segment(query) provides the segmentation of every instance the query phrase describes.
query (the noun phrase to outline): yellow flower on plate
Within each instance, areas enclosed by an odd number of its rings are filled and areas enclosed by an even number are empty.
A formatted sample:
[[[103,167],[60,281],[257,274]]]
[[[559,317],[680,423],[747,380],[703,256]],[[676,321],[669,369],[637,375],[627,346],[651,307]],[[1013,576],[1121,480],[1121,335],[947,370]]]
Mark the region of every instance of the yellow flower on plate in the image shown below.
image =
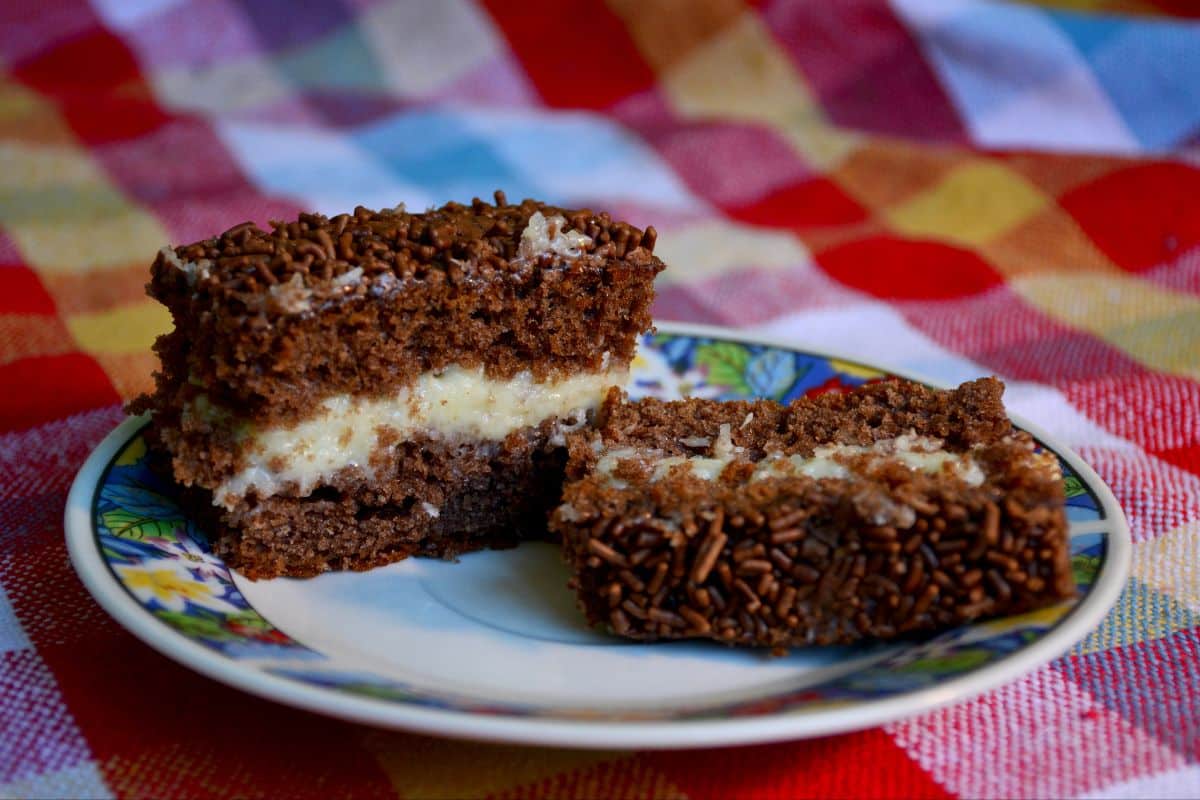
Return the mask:
[[[138,436],[123,450],[115,462],[117,466],[129,466],[135,464],[145,456],[147,450],[144,437]]]
[[[831,368],[836,372],[852,376],[857,378],[866,379],[884,376],[885,373],[879,370],[850,362],[837,359],[830,359],[829,363]]]
[[[168,559],[158,559],[135,565],[114,565],[123,584],[145,605],[153,601],[171,610],[184,612],[187,602],[220,612],[237,612],[237,607],[219,597],[225,589],[220,582],[207,577],[199,577],[188,569],[188,564],[180,560]]]
[[[976,628],[988,637],[999,635],[1015,630],[1035,626],[1048,628],[1056,624],[1059,620],[1074,604],[1060,603],[1048,607],[1013,616],[977,623]]]

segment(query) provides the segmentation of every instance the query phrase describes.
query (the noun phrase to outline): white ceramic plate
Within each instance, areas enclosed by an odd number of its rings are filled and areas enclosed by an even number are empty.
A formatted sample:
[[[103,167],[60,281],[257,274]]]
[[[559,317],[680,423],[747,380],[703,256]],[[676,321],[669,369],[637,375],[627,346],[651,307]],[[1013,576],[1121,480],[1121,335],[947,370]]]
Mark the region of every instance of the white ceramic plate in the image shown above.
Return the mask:
[[[247,581],[210,553],[203,534],[173,502],[173,487],[160,483],[144,464],[143,419],[128,419],[104,440],[81,469],[68,499],[65,530],[73,563],[87,587],[110,614],[150,646],[203,674],[266,698],[341,718],[447,736],[577,747],[663,748],[759,742],[828,734],[863,728],[932,709],[999,685],[1063,653],[1099,623],[1124,586],[1131,550],[1128,527],[1110,491],[1080,458],[1030,425],[1019,423],[1061,459],[1068,482],[1073,561],[1079,598],[1044,611],[970,625],[927,639],[897,644],[800,650],[782,658],[705,643],[633,644],[587,629],[565,584],[568,575],[553,545],[531,542],[513,550],[470,554],[457,563],[412,559],[364,573],[333,573],[309,580]],[[634,396],[793,397],[860,384],[890,371],[717,329],[664,324],[642,344],[629,387]]]

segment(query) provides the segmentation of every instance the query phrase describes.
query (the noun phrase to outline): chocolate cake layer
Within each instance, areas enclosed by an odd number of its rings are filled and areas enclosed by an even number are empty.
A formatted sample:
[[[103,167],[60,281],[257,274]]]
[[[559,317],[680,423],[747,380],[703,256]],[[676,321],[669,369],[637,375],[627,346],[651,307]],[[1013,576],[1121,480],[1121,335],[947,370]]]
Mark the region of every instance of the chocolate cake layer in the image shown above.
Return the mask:
[[[607,447],[657,448],[666,456],[693,455],[707,446],[694,444],[696,437],[707,437],[712,445],[723,424],[729,424],[732,446],[743,448],[746,460],[758,461],[769,452],[808,453],[821,444],[866,445],[910,432],[944,440],[947,448],[956,451],[1002,438],[1013,430],[1002,403],[1003,385],[996,379],[980,379],[943,392],[909,382],[891,381],[868,384],[852,392],[828,393],[799,400],[790,406],[770,401],[671,402],[648,398],[634,403],[624,402],[620,393],[608,393],[600,415],[602,440]],[[586,472],[596,460],[575,436],[572,469]]]
[[[634,639],[710,638],[730,644],[777,647],[835,644],[935,631],[979,618],[1035,609],[1073,595],[1061,474],[1052,455],[1036,452],[1030,436],[1014,430],[1003,411],[1000,381],[985,378],[950,391],[936,391],[902,381],[872,385],[844,395],[825,395],[784,406],[771,402],[723,403],[699,400],[626,402],[613,392],[601,409],[598,430],[571,434],[567,485],[550,527],[562,536],[579,601],[589,620]]]
[[[155,396],[145,405],[168,415],[203,394],[211,404],[263,425],[301,419],[310,408],[332,394],[384,396],[451,365],[483,369],[489,377],[503,379],[528,371],[538,380],[628,364],[640,333],[649,328],[653,278],[664,266],[653,254],[655,232],[612,221],[606,213],[556,208],[530,200],[510,206],[499,192],[495,206],[477,200],[414,214],[401,209],[372,211],[363,208],[331,218],[303,213],[296,222],[274,222],[268,232],[245,222],[212,239],[164,250],[154,262],[149,292],[171,310],[175,328],[155,344],[162,363]]]
[[[448,557],[487,547],[512,547],[523,539],[545,537],[547,510],[559,500],[565,451],[550,444],[550,424],[517,432],[498,443],[450,443],[419,437],[390,447],[390,464],[381,464],[374,478],[350,469],[309,495],[281,494],[261,499],[251,496],[230,510],[213,505],[211,491],[192,490],[186,494],[188,507],[212,538],[214,550],[231,566],[253,580],[279,576],[306,577],[330,570],[367,569],[412,555]]]

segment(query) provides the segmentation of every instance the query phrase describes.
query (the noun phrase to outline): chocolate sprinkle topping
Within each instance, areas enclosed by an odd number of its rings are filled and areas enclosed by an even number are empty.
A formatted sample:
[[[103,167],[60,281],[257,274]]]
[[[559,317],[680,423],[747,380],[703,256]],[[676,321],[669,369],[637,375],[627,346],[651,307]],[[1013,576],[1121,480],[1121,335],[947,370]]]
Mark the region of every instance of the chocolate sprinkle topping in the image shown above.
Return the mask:
[[[627,402],[614,392],[601,410],[598,431],[573,434],[563,503],[552,517],[552,528],[562,535],[580,604],[591,621],[609,625],[616,634],[636,639],[709,638],[731,644],[775,648],[842,643],[937,631],[981,617],[1024,612],[1073,595],[1061,474],[1004,415],[999,381],[987,378],[944,393],[901,382],[872,386],[837,398],[819,397],[786,407],[766,401],[738,404],[699,400]],[[681,437],[713,437],[719,424],[751,414],[761,423],[734,429],[733,442],[749,459],[768,451],[803,451],[822,441],[867,442],[891,436],[901,427],[944,438],[952,449],[970,449],[987,477],[975,487],[951,472],[925,473],[894,465],[854,478],[771,477],[746,483],[729,467],[713,482],[680,468],[651,483],[649,471],[625,470],[626,483],[617,485],[594,472],[595,446],[641,447],[677,454]],[[911,511],[881,523],[878,508],[901,506]],[[616,579],[623,588],[618,598],[599,589]],[[679,562],[683,570],[661,568]]]
[[[136,410],[152,409],[165,420],[201,392],[215,408],[236,409],[240,419],[261,426],[298,421],[329,395],[392,395],[424,373],[453,366],[482,370],[501,381],[528,370],[537,381],[623,366],[630,361],[639,334],[649,328],[654,276],[665,267],[653,253],[655,234],[588,209],[568,210],[529,200],[513,205],[498,191],[496,206],[476,199],[469,204],[452,203],[421,213],[361,208],[329,218],[319,214],[302,214],[292,221],[274,221],[264,230],[250,222],[240,223],[216,237],[159,252],[148,291],[171,311],[176,326],[154,346],[163,364],[155,395],[138,402]],[[210,431],[196,430],[193,442],[179,447],[208,448]]]
[[[211,297],[220,301],[239,299],[250,308],[269,297],[270,289],[295,282],[321,301],[355,293],[360,283],[386,289],[402,282],[430,280],[436,272],[453,281],[489,279],[498,274],[528,270],[532,265],[518,256],[521,237],[534,213],[565,219],[565,231],[576,231],[590,238],[580,246],[580,259],[591,262],[624,257],[637,249],[652,254],[658,233],[651,227],[644,231],[626,223],[613,221],[606,212],[562,209],[529,199],[514,205],[506,204],[504,192],[496,191],[496,206],[476,198],[468,205],[453,203],[421,213],[411,213],[400,207],[375,211],[360,206],[331,218],[315,213],[300,214],[295,221],[270,221],[269,231],[245,221],[210,239],[172,249],[179,262],[205,265],[194,275],[168,264],[169,256],[161,253],[155,267],[156,282],[174,282],[177,290],[194,298]],[[298,307],[267,303],[268,313],[297,313]],[[561,260],[549,252],[539,259],[542,266]],[[355,280],[338,280],[349,275]]]

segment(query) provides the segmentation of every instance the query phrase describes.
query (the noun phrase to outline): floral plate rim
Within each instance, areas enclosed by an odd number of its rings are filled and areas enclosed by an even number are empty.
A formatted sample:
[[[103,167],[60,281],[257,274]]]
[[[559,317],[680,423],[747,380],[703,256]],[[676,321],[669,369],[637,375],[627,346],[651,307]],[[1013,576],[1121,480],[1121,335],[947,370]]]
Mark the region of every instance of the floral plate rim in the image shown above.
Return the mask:
[[[65,512],[66,536],[71,559],[82,581],[104,609],[134,635],[159,652],[215,680],[277,702],[347,720],[437,735],[515,743],[584,747],[673,748],[757,743],[840,733],[874,726],[963,700],[1007,682],[1060,656],[1100,623],[1126,584],[1133,545],[1124,515],[1108,487],[1076,453],[1034,425],[1014,415],[1014,421],[1065,460],[1097,502],[1104,517],[1086,528],[1105,535],[1105,555],[1088,593],[1043,635],[995,661],[922,688],[846,705],[814,709],[784,709],[761,715],[645,721],[489,714],[353,695],[265,670],[224,655],[180,634],[141,606],[118,579],[101,552],[92,503],[113,460],[145,424],[143,418],[127,418],[100,443],[81,468],[71,489]],[[809,348],[798,342],[717,327],[659,322],[657,334],[767,347],[809,355],[940,386],[943,382],[820,348]]]

